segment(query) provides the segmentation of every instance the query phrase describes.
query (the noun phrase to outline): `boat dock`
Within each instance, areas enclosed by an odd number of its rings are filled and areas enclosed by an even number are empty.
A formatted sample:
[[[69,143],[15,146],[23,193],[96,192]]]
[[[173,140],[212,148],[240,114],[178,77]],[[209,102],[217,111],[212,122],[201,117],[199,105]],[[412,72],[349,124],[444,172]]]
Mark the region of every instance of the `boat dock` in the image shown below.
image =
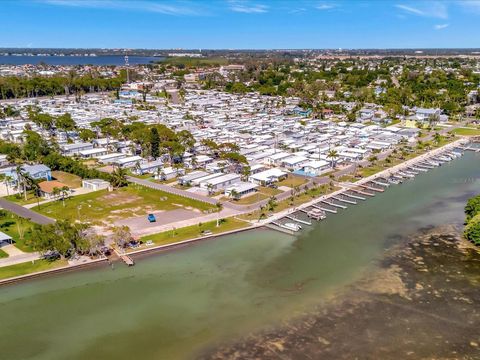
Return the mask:
[[[269,228],[292,235],[301,230],[302,226],[298,224],[310,226],[314,224],[309,219],[319,221],[325,219],[333,214],[337,214],[339,209],[348,209],[346,204],[357,205],[359,200],[367,201],[367,197],[373,197],[378,193],[382,193],[393,184],[400,184],[406,179],[411,179],[422,173],[425,173],[445,163],[463,155],[463,152],[458,152],[446,149],[428,157],[408,162],[404,166],[391,171],[392,172],[377,177],[373,177],[362,183],[353,183],[344,185],[344,189],[322,198],[306,206],[295,209],[289,214],[279,218],[267,224]],[[480,151],[480,148],[471,150]]]
[[[120,255],[120,259],[125,262],[128,266],[134,266],[135,264],[132,258],[129,256],[125,254],[124,255]]]

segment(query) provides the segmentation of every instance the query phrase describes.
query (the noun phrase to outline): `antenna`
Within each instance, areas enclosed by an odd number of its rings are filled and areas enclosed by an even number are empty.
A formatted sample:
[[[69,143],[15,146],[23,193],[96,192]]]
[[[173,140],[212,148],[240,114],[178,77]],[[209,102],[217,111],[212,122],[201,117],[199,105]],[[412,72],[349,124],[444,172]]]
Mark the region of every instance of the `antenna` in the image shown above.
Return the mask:
[[[124,59],[125,61],[126,71],[127,79],[127,83],[131,82],[130,81],[129,76],[129,60],[127,52],[126,51]]]

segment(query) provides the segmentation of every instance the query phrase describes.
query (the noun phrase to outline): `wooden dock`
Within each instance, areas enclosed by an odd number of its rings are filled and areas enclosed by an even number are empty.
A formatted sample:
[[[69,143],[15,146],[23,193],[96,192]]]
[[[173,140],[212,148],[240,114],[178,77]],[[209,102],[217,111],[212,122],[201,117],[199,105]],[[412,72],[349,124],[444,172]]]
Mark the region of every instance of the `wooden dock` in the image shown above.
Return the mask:
[[[121,260],[125,262],[128,266],[134,266],[135,264],[132,258],[127,255],[120,255]]]

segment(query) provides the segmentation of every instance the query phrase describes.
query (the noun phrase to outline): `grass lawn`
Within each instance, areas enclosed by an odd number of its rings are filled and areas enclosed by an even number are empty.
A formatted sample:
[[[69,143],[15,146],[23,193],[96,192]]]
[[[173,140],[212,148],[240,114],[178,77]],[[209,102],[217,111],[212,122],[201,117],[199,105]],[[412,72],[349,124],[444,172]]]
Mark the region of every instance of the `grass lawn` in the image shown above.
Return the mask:
[[[480,129],[470,128],[459,128],[452,130],[452,132],[457,135],[464,136],[480,136]]]
[[[52,174],[53,178],[62,183],[73,189],[78,188],[82,186],[82,180],[79,176],[65,172],[61,171],[53,171]]]
[[[29,240],[31,236],[31,232],[33,227],[33,223],[26,219],[20,219],[10,212],[4,210],[0,210],[0,231],[1,231],[11,236],[15,243],[15,246],[21,250],[26,252],[30,252],[33,250],[25,244]],[[19,235],[23,232],[23,238]]]
[[[288,174],[288,177],[284,180],[283,180],[275,184],[279,186],[285,186],[293,188],[293,187],[298,186],[305,184],[308,180],[307,179],[303,177],[297,176],[290,174]]]
[[[7,253],[0,248],[0,258],[5,258],[9,256]]]
[[[40,209],[35,206],[34,210],[53,218],[60,219],[80,220],[84,222],[98,223],[103,220],[109,222],[114,220],[138,216],[142,216],[153,211],[164,210],[174,210],[182,207],[195,208],[204,211],[212,211],[216,210],[216,206],[198,201],[152,189],[142,186],[134,184],[113,191],[103,190],[73,197],[66,199],[64,207],[61,201],[55,201],[41,205]]]
[[[23,193],[24,192],[4,197],[7,200],[16,203],[20,205],[24,205],[36,203],[38,200],[33,191],[29,190],[31,191],[27,191],[27,200],[25,200],[25,197]],[[41,201],[44,199],[38,199]]]
[[[231,201],[232,203],[242,205],[248,205],[253,204],[259,201],[269,198],[270,196],[261,192],[258,192],[243,198],[242,198],[238,200]]]
[[[215,234],[216,234],[242,228],[250,225],[247,222],[233,218],[227,218],[221,220],[220,224],[217,228],[215,221],[190,226],[151,235],[140,238],[144,242],[149,240],[153,241],[157,245],[169,244],[190,239],[196,238],[201,236],[201,232],[208,230]]]
[[[65,260],[50,261],[42,259],[40,260],[36,260],[32,265],[32,262],[28,262],[9,266],[4,267],[0,267],[0,279],[4,279],[19,276],[28,274],[52,269],[67,265],[69,263]]]

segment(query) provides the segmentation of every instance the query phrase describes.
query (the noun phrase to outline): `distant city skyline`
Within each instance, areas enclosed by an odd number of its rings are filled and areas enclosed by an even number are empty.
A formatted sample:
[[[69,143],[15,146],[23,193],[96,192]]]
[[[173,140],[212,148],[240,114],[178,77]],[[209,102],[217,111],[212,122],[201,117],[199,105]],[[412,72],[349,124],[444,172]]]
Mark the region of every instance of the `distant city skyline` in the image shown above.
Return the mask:
[[[478,23],[480,19],[480,0],[436,1],[269,1],[215,0],[211,1],[95,0],[8,0],[0,3],[2,14],[0,47],[39,48],[122,48],[171,49],[175,48],[196,49],[255,49],[364,48],[479,48]]]

